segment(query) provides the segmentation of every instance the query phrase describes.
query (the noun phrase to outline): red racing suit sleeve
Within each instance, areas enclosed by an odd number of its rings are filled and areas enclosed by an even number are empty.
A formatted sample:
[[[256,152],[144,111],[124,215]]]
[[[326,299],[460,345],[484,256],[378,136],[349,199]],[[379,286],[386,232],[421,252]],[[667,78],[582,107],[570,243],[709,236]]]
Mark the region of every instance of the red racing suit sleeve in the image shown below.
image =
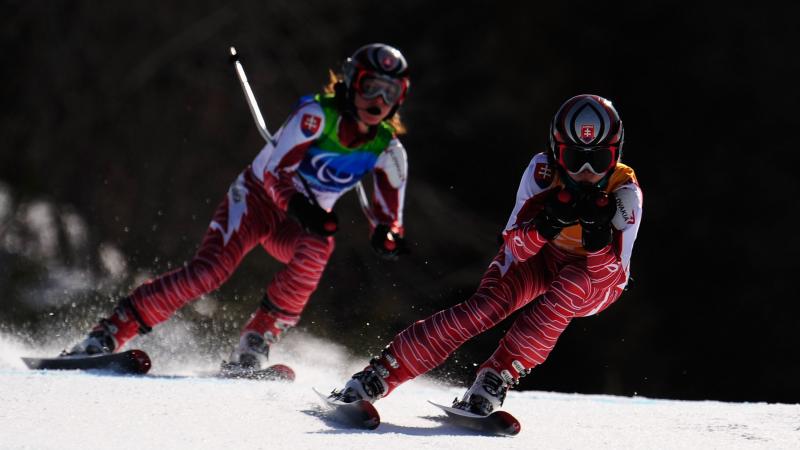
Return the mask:
[[[586,266],[594,295],[599,295],[604,297],[594,309],[585,315],[596,314],[612,304],[621,294],[630,279],[630,260],[634,242],[637,236],[642,214],[642,191],[636,182],[632,180],[614,190],[617,211],[612,221],[614,236],[612,243],[608,246],[595,252],[588,252],[586,256]]]
[[[543,209],[546,192],[556,186],[554,182],[555,177],[554,169],[549,165],[545,153],[536,154],[523,174],[517,193],[515,206],[503,233],[504,242],[507,250],[513,255],[515,261],[522,262],[537,254],[548,241],[536,230],[532,223],[532,219]]]
[[[643,214],[643,192],[634,178],[613,189],[617,210],[612,220],[612,227],[614,231],[614,238],[611,245],[599,251],[587,254],[587,265],[593,285],[598,288],[604,288],[615,287],[621,290],[626,286],[630,275],[630,262],[634,243],[636,239]]]
[[[378,223],[388,225],[391,231],[403,236],[404,232],[403,223],[403,210],[408,169],[406,150],[395,136],[389,143],[386,149],[380,155],[373,170],[373,194],[371,204],[372,213]]]
[[[262,183],[268,195],[277,206],[283,210],[287,209],[289,199],[298,190],[294,181],[298,167],[308,149],[321,135],[325,127],[325,118],[321,106],[315,101],[311,100],[301,104],[290,116],[284,124],[273,136],[273,141],[266,144],[251,165],[253,173]]]

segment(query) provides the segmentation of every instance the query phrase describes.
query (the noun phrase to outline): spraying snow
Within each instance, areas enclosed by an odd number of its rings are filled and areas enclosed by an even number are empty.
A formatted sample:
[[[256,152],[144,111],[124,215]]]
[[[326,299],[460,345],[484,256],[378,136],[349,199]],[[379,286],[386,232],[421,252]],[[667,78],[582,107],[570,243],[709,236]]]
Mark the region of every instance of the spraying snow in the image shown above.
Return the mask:
[[[196,376],[212,372],[220,362],[212,355],[190,352],[182,358],[172,358],[166,346],[155,346],[156,339],[138,341],[154,358],[153,374],[142,377],[124,377],[73,372],[41,372],[25,370],[18,357],[25,355],[52,355],[60,348],[29,348],[21,338],[0,334],[0,449],[132,448],[252,449],[265,448],[317,449],[322,447],[400,449],[417,448],[456,449],[501,446],[508,449],[537,448],[798,448],[800,444],[800,405],[748,404],[679,401],[538,392],[510,392],[505,406],[520,419],[524,427],[517,437],[488,437],[435,421],[440,413],[425,400],[446,403],[464,391],[424,377],[408,383],[377,404],[383,423],[374,431],[348,429],[326,417],[311,387],[324,391],[342,385],[349,375],[363,367],[365,359],[352,356],[345,348],[296,332],[274,349],[271,361],[291,364],[298,374],[295,383],[225,380]],[[179,323],[158,331],[160,343],[186,339]]]

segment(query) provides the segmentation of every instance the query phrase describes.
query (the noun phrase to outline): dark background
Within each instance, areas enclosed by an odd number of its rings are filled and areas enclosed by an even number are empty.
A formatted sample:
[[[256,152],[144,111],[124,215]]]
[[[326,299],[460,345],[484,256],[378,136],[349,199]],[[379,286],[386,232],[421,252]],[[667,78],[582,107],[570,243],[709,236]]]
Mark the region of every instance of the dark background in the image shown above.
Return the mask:
[[[795,152],[797,99],[797,26],[798,8],[652,1],[628,4],[597,2],[374,2],[364,1],[323,2],[279,1],[218,4],[211,2],[3,2],[1,31],[0,183],[12,197],[12,214],[0,215],[0,324],[4,330],[45,334],[54,316],[76,330],[110,309],[110,296],[132,288],[136,272],[159,273],[190,258],[228,186],[262,146],[227,56],[227,46],[236,44],[270,129],[277,129],[299,96],[319,91],[331,69],[362,44],[380,40],[402,49],[411,66],[413,87],[402,113],[410,132],[403,138],[410,160],[405,222],[414,254],[394,264],[379,262],[367,246],[367,226],[351,193],[336,205],[344,224],[328,269],[301,322],[301,329],[341,343],[363,356],[376,353],[405,325],[469,297],[497,248],[496,237],[512,209],[519,179],[532,155],[545,148],[549,120],[563,100],[580,93],[595,93],[613,100],[627,128],[623,160],[635,169],[645,194],[644,217],[632,260],[633,283],[616,305],[597,317],[574,320],[547,361],[523,381],[521,388],[675,398],[800,402],[796,288],[797,220],[793,208],[798,189]],[[227,308],[210,319],[182,310],[183,317],[209,322],[209,338],[230,343],[279,265],[256,249],[217,296]],[[22,211],[36,201],[48,201],[58,213],[82,216],[90,229],[84,246],[68,246],[64,220],[56,221],[58,250],[44,256],[27,250]],[[96,289],[49,291],[45,307],[35,287],[49,284],[52,267],[81,267],[90,275],[103,272],[95,250],[104,242],[118,246],[127,258],[127,276]],[[488,357],[508,322],[465,345],[435,374],[464,382],[472,376],[472,366]]]

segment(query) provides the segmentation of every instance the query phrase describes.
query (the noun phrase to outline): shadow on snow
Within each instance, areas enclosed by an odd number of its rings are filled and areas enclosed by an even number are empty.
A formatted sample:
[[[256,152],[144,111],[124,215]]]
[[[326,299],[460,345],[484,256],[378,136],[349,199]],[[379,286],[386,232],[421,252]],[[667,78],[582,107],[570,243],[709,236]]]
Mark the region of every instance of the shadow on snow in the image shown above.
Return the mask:
[[[446,416],[422,416],[423,419],[439,422],[439,426],[429,427],[405,426],[384,422],[382,421],[376,430],[369,430],[353,426],[339,420],[328,410],[320,406],[316,406],[311,409],[301,410],[300,412],[319,419],[327,426],[332,429],[319,431],[309,431],[308,434],[328,434],[332,435],[357,433],[362,434],[388,434],[392,433],[401,434],[412,436],[433,436],[440,435],[463,436],[488,436],[485,434],[445,423]]]

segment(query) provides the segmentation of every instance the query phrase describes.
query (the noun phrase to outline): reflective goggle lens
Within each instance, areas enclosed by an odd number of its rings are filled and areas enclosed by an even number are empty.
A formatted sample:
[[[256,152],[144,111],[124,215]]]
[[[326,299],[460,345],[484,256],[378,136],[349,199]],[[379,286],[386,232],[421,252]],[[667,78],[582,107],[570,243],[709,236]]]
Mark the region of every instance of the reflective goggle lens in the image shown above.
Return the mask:
[[[615,160],[616,146],[579,147],[575,146],[559,145],[560,163],[570,172],[577,173],[587,164],[594,173],[600,175],[607,171],[612,167]]]

